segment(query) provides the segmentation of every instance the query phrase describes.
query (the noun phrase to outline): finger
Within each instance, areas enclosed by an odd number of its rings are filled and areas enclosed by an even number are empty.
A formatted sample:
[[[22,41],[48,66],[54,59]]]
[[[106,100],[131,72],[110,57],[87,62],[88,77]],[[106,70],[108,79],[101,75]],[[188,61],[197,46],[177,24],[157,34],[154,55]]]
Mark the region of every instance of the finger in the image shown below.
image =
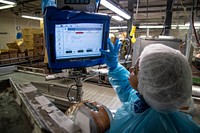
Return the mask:
[[[119,43],[116,47],[116,51],[119,51],[120,47],[121,47],[121,43]]]
[[[107,41],[109,48],[109,49],[112,53],[114,50],[114,46],[111,42],[109,37]]]
[[[115,42],[115,46],[116,45],[119,43],[119,39],[117,38]]]
[[[118,47],[119,39],[116,39],[116,40],[114,47],[115,52],[116,51]]]
[[[120,39],[117,39],[115,45],[115,52],[118,52],[121,46],[121,44],[119,40]]]

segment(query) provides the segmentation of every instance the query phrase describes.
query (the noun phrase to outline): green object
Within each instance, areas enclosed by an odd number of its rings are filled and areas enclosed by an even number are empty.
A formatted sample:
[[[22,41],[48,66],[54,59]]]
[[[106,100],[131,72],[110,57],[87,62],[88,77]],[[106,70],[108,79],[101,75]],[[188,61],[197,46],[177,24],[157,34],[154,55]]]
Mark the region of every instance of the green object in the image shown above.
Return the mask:
[[[200,86],[200,77],[193,77],[193,84],[199,84]]]

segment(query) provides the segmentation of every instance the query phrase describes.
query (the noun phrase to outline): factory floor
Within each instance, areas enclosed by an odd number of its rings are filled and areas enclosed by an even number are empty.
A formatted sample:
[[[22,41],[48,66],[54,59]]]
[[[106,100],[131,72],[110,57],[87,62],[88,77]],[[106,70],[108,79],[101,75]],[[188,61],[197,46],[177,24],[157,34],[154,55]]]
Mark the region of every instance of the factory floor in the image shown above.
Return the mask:
[[[94,84],[89,82],[85,82],[87,83],[84,83],[83,92],[84,90],[83,98],[84,100],[88,100],[88,99],[96,101],[106,106],[110,109],[112,110],[116,110],[117,108],[121,106],[121,103],[118,98],[115,92],[111,87],[105,86],[102,84]]]

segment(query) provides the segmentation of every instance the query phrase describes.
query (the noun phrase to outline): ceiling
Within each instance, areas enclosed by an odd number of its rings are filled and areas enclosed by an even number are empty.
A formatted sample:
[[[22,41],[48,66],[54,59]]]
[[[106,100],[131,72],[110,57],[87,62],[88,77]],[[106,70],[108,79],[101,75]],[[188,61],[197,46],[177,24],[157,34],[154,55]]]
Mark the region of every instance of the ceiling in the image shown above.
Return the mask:
[[[166,16],[166,10],[167,0],[113,0],[118,3],[119,3],[119,5],[128,11],[132,14],[134,14],[133,21],[141,25],[145,25],[147,22],[149,25],[154,24],[163,24],[165,20]],[[195,13],[196,13],[199,18],[200,16],[200,0],[174,0],[173,13],[172,24],[184,24],[189,20],[188,18],[191,13],[191,12],[193,5],[193,1],[197,2],[196,6],[193,6],[197,9]],[[23,13],[27,13],[32,14],[41,15],[41,0],[16,0],[17,4],[17,6],[13,8],[7,9],[5,9],[17,15],[21,15]],[[111,15],[116,15],[115,13],[105,7],[101,5],[100,6],[98,12],[103,13],[105,13]],[[127,20],[121,21],[121,22],[113,20],[111,22],[111,26],[127,26]],[[137,1],[139,1],[138,8],[137,7]]]

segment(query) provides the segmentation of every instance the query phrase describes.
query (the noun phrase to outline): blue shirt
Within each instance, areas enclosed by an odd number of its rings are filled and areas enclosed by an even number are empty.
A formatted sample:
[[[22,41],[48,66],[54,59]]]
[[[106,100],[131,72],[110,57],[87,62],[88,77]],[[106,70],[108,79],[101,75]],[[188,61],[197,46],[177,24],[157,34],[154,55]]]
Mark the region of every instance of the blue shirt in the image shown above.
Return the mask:
[[[122,105],[117,111],[112,122],[111,121],[111,126],[109,130],[110,133],[200,133],[200,127],[192,120],[191,116],[181,112],[173,112],[165,114],[157,111],[148,106],[148,105],[145,101],[140,95],[140,94],[131,87],[128,79],[130,74],[124,67],[119,64],[118,64],[117,68],[111,70],[110,69],[108,74],[110,82],[117,94],[119,98],[122,103]]]

